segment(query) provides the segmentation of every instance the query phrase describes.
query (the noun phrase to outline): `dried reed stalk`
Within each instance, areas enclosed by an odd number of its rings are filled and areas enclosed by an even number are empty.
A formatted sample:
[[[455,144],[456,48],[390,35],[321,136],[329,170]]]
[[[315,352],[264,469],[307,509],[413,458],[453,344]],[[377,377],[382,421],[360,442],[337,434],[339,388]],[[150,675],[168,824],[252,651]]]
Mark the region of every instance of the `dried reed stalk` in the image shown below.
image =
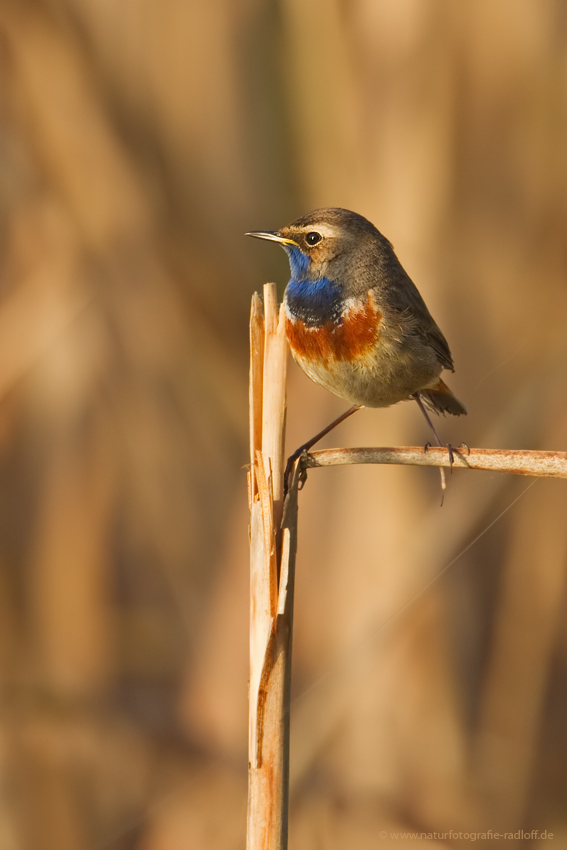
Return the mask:
[[[298,467],[283,511],[283,461],[285,418],[285,394],[287,351],[282,313],[278,318],[275,284],[264,286],[264,317],[257,293],[252,300],[250,331],[250,435],[251,467],[249,475],[250,529],[250,672],[249,695],[249,780],[247,842],[247,850],[284,850],[287,846],[289,767],[289,714],[294,567],[296,544]]]
[[[433,447],[383,447],[379,448],[340,448],[315,451],[304,455],[300,460],[300,465],[303,469],[338,465],[361,464],[392,464],[449,467],[496,471],[539,477],[567,478],[567,453],[551,451],[458,448],[453,450],[453,457],[451,462],[447,448]]]
[[[264,288],[264,316],[259,296],[255,294],[252,300],[250,327],[250,438],[251,466],[249,476],[250,532],[250,673],[249,696],[249,778],[247,850],[285,850],[287,843],[289,776],[289,752],[290,688],[294,574],[297,533],[297,501],[298,483],[307,468],[363,463],[398,464],[479,469],[528,475],[567,478],[567,453],[458,448],[451,459],[446,448],[407,447],[330,449],[302,455],[296,463],[288,496],[284,505],[283,496],[286,375],[287,350],[282,310],[278,316],[275,284],[266,284]]]

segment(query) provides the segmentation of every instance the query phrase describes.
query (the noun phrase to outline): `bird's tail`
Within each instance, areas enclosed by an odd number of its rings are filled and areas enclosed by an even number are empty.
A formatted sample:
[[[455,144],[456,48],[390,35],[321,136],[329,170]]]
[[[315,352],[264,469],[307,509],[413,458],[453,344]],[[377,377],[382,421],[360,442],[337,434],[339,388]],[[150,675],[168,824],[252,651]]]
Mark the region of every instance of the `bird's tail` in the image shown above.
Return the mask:
[[[467,414],[467,409],[455,396],[446,384],[440,378],[438,383],[432,387],[420,390],[419,395],[427,408],[437,413],[447,413],[458,416]]]

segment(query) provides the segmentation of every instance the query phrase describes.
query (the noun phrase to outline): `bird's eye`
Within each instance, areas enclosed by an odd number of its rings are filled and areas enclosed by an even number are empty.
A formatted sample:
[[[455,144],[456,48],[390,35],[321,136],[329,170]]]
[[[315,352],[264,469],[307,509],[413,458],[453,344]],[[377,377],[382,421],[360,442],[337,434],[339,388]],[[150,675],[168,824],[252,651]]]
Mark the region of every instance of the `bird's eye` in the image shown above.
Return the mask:
[[[312,246],[316,245],[320,240],[321,242],[322,236],[317,232],[314,231],[307,233],[305,238],[308,245]]]

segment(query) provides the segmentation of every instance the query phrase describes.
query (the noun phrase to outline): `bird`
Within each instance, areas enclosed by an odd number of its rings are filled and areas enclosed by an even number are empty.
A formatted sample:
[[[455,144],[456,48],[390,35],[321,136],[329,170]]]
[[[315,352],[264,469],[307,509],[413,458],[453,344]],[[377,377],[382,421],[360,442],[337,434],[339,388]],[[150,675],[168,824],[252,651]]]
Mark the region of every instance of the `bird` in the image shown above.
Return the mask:
[[[438,445],[442,444],[428,412],[459,416],[468,412],[441,377],[443,370],[454,371],[453,359],[445,337],[431,315],[417,288],[401,264],[390,241],[367,219],[358,213],[340,208],[321,208],[311,212],[276,231],[250,231],[245,235],[275,242],[285,250],[290,264],[291,275],[284,294],[286,335],[293,358],[311,380],[351,403],[352,407],[300,449],[305,450],[347,417],[362,407],[385,408],[406,400],[415,400],[426,419]]]

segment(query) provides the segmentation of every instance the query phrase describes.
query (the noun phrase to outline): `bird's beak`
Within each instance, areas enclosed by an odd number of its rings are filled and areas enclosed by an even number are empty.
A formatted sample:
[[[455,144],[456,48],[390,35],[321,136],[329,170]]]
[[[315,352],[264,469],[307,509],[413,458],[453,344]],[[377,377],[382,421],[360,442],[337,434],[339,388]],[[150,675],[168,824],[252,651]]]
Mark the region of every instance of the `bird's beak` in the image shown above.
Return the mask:
[[[282,245],[287,244],[293,245],[298,247],[296,242],[286,237],[279,235],[277,231],[255,231],[251,232],[248,232],[244,235],[276,242],[282,244]]]

